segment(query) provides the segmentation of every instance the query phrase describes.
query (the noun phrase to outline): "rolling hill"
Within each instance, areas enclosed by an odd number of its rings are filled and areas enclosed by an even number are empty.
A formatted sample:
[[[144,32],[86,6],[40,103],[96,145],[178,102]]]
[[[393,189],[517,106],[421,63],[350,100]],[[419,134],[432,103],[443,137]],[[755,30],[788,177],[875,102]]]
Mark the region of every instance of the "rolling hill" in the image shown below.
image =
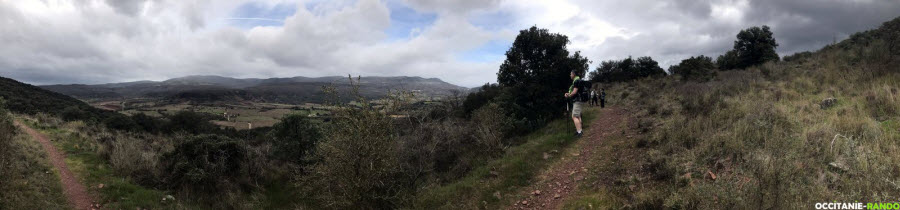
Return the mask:
[[[4,77],[0,77],[0,98],[4,99],[6,104],[6,108],[14,112],[28,114],[46,113],[56,115],[60,115],[66,108],[75,107],[86,112],[90,116],[97,118],[105,118],[115,113],[95,108],[75,98],[55,92],[46,90],[35,86]]]
[[[41,86],[42,88],[74,97],[84,100],[112,100],[136,98],[148,98],[165,99],[173,101],[199,101],[203,102],[218,101],[245,101],[296,104],[310,102],[316,103],[323,102],[325,97],[322,87],[328,85],[333,85],[339,90],[347,90],[351,87],[348,78],[338,76],[313,78],[307,77],[276,78],[260,79],[255,78],[241,79],[227,77],[203,75],[175,78],[163,81],[138,81],[134,82],[91,85],[77,84]],[[445,82],[435,78],[407,77],[361,77],[360,86],[363,97],[378,98],[388,95],[391,91],[402,90],[413,91],[427,97],[448,95],[455,91],[467,91],[468,89]]]

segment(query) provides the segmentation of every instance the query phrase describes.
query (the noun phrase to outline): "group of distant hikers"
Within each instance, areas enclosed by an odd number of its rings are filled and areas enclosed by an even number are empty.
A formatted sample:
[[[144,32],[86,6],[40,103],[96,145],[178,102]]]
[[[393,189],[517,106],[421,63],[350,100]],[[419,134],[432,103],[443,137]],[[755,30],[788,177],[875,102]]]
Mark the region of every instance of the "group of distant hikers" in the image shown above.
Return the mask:
[[[576,128],[575,137],[581,137],[583,134],[581,113],[585,102],[592,106],[597,106],[599,101],[599,106],[604,109],[605,105],[605,100],[606,94],[604,89],[601,89],[599,93],[595,92],[591,86],[590,82],[582,80],[578,75],[576,71],[570,71],[570,77],[573,81],[565,95],[569,102],[567,102],[567,110],[571,111],[571,115]],[[569,108],[571,104],[571,109]]]

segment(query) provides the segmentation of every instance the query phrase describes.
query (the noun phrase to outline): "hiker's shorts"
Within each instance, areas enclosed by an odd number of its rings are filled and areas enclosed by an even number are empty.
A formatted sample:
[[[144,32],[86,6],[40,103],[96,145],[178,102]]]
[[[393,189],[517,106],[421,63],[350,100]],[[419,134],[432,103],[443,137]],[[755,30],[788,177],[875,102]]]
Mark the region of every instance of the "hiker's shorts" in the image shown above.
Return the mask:
[[[575,102],[574,104],[573,102],[572,117],[577,118],[581,118],[581,117],[583,102]]]

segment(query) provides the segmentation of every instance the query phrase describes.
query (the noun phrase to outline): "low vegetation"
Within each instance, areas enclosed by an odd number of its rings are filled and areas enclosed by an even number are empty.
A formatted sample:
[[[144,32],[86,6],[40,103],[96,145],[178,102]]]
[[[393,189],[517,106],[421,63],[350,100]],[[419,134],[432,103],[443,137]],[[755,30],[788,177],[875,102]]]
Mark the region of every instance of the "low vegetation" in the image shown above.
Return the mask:
[[[696,82],[685,76],[650,79],[612,85],[610,92],[613,103],[635,108],[633,128],[644,133],[635,140],[616,149],[642,152],[639,159],[625,163],[601,159],[595,160],[591,180],[607,180],[596,182],[586,182],[582,187],[581,197],[570,201],[567,206],[574,209],[586,207],[656,209],[663,208],[686,209],[728,209],[754,207],[766,209],[788,209],[811,208],[817,202],[839,201],[880,202],[896,200],[900,193],[898,155],[900,134],[897,84],[900,84],[898,61],[885,43],[897,37],[884,35],[900,26],[900,18],[886,23],[881,29],[855,34],[849,39],[816,52],[793,55],[788,63],[770,61],[743,69],[720,72],[708,82]]]
[[[537,173],[555,160],[551,156],[574,142],[570,120],[565,115],[563,92],[571,83],[569,72],[586,73],[588,59],[567,50],[568,37],[534,27],[520,31],[498,72],[498,84],[485,84],[478,92],[437,102],[413,101],[408,93],[394,92],[378,107],[365,98],[358,79],[352,80],[346,94],[333,87],[322,90],[332,96],[328,117],[312,119],[307,115],[291,115],[270,127],[239,130],[219,127],[209,121],[224,118],[218,114],[184,111],[158,116],[135,114],[131,116],[98,110],[67,97],[34,90],[32,86],[0,80],[14,90],[11,107],[23,122],[51,136],[55,145],[68,154],[67,163],[108,209],[150,209],[345,209],[349,208],[496,209],[508,204],[520,188],[529,185]],[[705,56],[691,57],[672,68],[669,75],[650,57],[603,62],[589,78],[608,90],[610,102],[631,110],[630,128],[641,134],[606,149],[639,155],[625,161],[594,160],[589,176],[576,199],[570,200],[563,207],[712,209],[756,207],[774,209],[808,208],[811,203],[833,200],[888,201],[900,194],[897,138],[900,139],[898,45],[899,18],[877,30],[856,34],[847,40],[815,52],[796,54],[781,62],[774,50],[777,46],[768,27],[755,27],[739,32],[733,49],[715,60]],[[59,191],[48,171],[33,143],[19,138],[4,111],[0,115],[0,158],[4,180],[0,188],[25,192],[14,196],[0,194],[0,201],[21,208],[59,208]],[[42,203],[24,203],[25,199],[38,196],[48,198]],[[597,115],[588,110],[585,123]]]
[[[0,182],[0,197],[0,209],[64,209],[67,205],[58,177],[50,165],[46,156],[38,143],[30,139],[26,134],[19,132],[12,122],[12,118],[4,108],[5,99],[0,98],[0,177],[4,177]]]

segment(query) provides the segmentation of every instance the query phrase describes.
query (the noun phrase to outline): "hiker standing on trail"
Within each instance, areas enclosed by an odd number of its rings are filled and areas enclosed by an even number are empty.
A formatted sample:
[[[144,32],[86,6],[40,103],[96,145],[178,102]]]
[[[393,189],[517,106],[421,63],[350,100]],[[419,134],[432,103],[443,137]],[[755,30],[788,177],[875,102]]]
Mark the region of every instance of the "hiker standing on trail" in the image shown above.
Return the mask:
[[[582,80],[576,73],[574,70],[570,72],[570,76],[573,80],[572,84],[569,88],[569,92],[565,93],[565,97],[572,99],[573,103],[572,108],[572,118],[576,128],[576,137],[581,137],[583,133],[582,130],[582,120],[581,116],[582,108],[584,102],[588,101],[589,95],[586,86],[586,82]]]
[[[591,107],[595,106],[598,104],[594,102],[596,101],[595,100],[597,96],[597,93],[592,89],[590,93],[590,98],[589,103]]]
[[[601,92],[599,97],[600,99],[600,107],[603,108],[605,107],[605,95],[606,97],[605,89],[601,89]]]

